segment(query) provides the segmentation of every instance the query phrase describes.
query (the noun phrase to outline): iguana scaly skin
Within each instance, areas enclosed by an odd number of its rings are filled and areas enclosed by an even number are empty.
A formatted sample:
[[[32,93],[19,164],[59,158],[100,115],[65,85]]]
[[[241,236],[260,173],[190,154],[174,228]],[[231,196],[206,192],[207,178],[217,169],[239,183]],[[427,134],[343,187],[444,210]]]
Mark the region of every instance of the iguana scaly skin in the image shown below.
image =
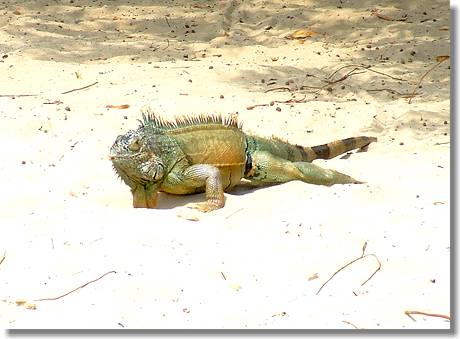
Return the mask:
[[[318,159],[329,159],[354,149],[364,149],[377,138],[371,137],[358,137],[350,138],[312,147],[293,145],[275,138],[269,139],[248,135],[243,132],[235,117],[223,118],[219,116],[186,116],[177,118],[173,121],[167,121],[149,112],[143,119],[137,130],[130,130],[124,135],[119,135],[110,150],[110,158],[117,173],[124,182],[131,188],[134,207],[155,208],[159,191],[174,194],[188,194],[205,192],[207,201],[191,206],[205,212],[224,207],[224,191],[238,184],[243,177],[257,184],[283,183],[294,180],[298,180],[313,184],[324,185],[361,183],[349,176],[330,169],[324,169],[309,162]]]

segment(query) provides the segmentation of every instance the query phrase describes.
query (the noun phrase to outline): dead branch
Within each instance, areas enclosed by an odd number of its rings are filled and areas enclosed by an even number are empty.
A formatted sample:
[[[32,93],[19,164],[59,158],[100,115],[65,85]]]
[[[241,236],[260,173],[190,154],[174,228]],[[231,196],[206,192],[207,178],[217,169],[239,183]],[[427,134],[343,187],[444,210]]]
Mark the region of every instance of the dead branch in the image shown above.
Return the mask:
[[[439,59],[438,63],[436,64],[423,74],[414,88],[414,89],[411,95],[410,95],[408,103],[410,104],[412,99],[415,95],[416,90],[420,85],[423,80],[427,75],[444,61],[449,59],[449,56],[441,56],[443,57],[438,57]]]
[[[424,312],[418,311],[404,311],[405,314],[414,321],[417,321],[410,315],[422,315],[434,317],[438,317],[446,319],[450,321],[451,320],[450,316],[441,314],[431,313]]]
[[[322,285],[317,292],[316,295],[318,295],[325,285],[330,281],[340,272],[347,267],[356,262],[369,256],[373,256],[377,261],[379,265],[377,269],[373,272],[371,276],[362,283],[361,286],[362,286],[368,282],[381,268],[381,263],[375,254],[364,254],[367,247],[367,242],[365,242],[362,249],[362,253],[361,256],[351,261],[340,268],[335,272],[333,274],[326,282],[322,284]]]
[[[97,84],[98,83],[97,81],[89,85],[83,87],[72,89],[68,91],[66,91],[60,94],[67,94],[75,91],[82,90],[88,88]]]
[[[107,272],[98,278],[88,282],[66,293],[57,297],[45,298],[33,300],[36,301],[57,300],[66,296],[76,291],[85,287],[90,284],[95,282],[101,279],[105,276],[111,273],[118,273],[115,271],[110,271],[108,272]]]

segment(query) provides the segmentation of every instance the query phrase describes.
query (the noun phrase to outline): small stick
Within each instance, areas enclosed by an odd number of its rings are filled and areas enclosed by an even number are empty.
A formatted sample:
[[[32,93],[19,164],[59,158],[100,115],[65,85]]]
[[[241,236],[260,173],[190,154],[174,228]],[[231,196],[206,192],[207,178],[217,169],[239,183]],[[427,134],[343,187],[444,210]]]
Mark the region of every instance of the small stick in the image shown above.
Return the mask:
[[[286,100],[274,100],[267,104],[258,104],[246,107],[247,110],[251,110],[255,108],[256,107],[267,106],[271,106],[275,103],[281,103],[285,104],[290,103],[300,103],[305,102],[306,95],[303,95],[305,96],[301,99],[295,99],[292,95],[290,99]]]
[[[62,93],[60,94],[66,94],[76,91],[88,88],[97,84],[98,83],[97,81],[91,84],[80,88],[76,88]]]
[[[408,103],[410,104],[412,99],[415,95],[416,90],[423,80],[429,73],[443,62],[449,59],[449,57],[445,57],[447,58],[441,58],[441,60],[427,71],[425,72],[419,80],[415,87],[411,95],[410,95]]]
[[[367,242],[365,242],[362,249],[362,253],[360,257],[357,258],[346,264],[337,270],[319,289],[316,294],[317,295],[318,295],[325,285],[334,278],[334,276],[347,267],[356,262],[369,256],[371,256],[375,257],[379,265],[377,269],[373,272],[371,276],[362,283],[361,286],[362,286],[368,282],[381,268],[381,263],[375,254],[370,254],[364,255],[365,251],[367,247]]]
[[[2,264],[6,257],[6,253],[5,251],[1,259],[0,260],[0,266]]]
[[[244,209],[245,208],[240,208],[236,210],[224,218],[227,219],[228,219],[237,213]]]
[[[57,297],[45,298],[33,300],[36,301],[56,300],[57,300],[66,296],[74,292],[87,286],[88,285],[101,279],[105,276],[111,273],[118,273],[115,271],[111,271],[107,272],[98,278],[88,282],[66,293]]]
[[[22,97],[37,96],[37,94],[3,94],[5,95],[0,95],[0,97]]]
[[[165,48],[162,49],[164,50],[168,49],[170,45],[169,40],[170,39],[166,39],[167,45]]]
[[[265,93],[278,90],[287,91],[291,92],[291,89],[287,87],[277,87],[275,88],[271,88],[264,91],[264,93]]]
[[[451,320],[450,316],[446,315],[433,313],[429,313],[418,311],[404,311],[404,313],[414,321],[417,321],[410,315],[422,315],[434,317],[438,317],[446,319],[450,321]]]
[[[353,73],[359,69],[359,68],[356,67],[350,71],[340,78],[336,80],[332,81],[330,81],[326,80],[327,84],[329,85],[337,83],[344,80],[353,75],[360,74],[364,72],[358,73]]]
[[[342,322],[348,324],[352,326],[356,329],[358,329],[358,327],[352,323],[348,321],[344,320],[342,320]]]
[[[222,276],[224,279],[225,280],[227,280],[226,277],[223,272],[220,272]]]
[[[337,70],[327,77],[327,79],[329,79],[334,75],[341,70],[345,68],[352,67],[363,69],[391,78],[395,80],[403,81],[407,81],[406,80],[392,76],[388,74],[372,69],[371,66],[364,66],[356,64],[352,64],[350,65],[346,65],[341,67]]]
[[[392,94],[396,94],[400,96],[407,96],[411,94],[407,93],[403,93],[399,92],[396,90],[389,88],[380,88],[378,89],[367,89],[368,93],[369,92],[386,91]],[[415,95],[418,95],[416,92]]]
[[[370,277],[361,284],[361,286],[362,286],[368,282],[381,268],[381,263],[379,259],[378,259],[376,255],[372,254],[367,254],[369,255],[363,256],[363,258],[367,256],[371,256],[375,257],[375,258],[377,261],[379,265],[377,269],[372,273]]]
[[[168,20],[167,16],[165,16],[165,20],[169,28],[171,28],[170,24]]]

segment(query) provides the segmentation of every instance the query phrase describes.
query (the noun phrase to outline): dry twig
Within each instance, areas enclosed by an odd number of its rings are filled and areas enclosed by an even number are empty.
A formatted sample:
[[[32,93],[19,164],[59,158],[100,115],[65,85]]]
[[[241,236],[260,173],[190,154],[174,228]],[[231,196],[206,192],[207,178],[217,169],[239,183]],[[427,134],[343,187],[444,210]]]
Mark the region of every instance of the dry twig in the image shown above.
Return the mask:
[[[0,260],[0,266],[2,264],[6,257],[6,253],[5,251],[1,259]]]
[[[0,97],[9,97],[13,98],[18,97],[22,97],[37,96],[37,94],[2,94],[4,95],[0,95]]]
[[[327,78],[323,80],[326,84],[319,86],[306,86],[304,85],[295,90],[287,87],[278,87],[265,90],[265,93],[273,91],[287,91],[291,92],[291,98],[285,101],[279,100],[274,100],[267,104],[258,104],[247,107],[247,110],[251,110],[255,108],[255,107],[272,106],[276,103],[288,104],[291,103],[305,103],[306,94],[302,99],[295,99],[293,93],[303,90],[308,89],[313,89],[313,91],[309,91],[306,93],[316,94],[323,90],[327,88],[331,92],[333,87],[329,87],[343,81],[352,76],[364,73],[368,71],[382,75],[398,81],[407,81],[393,76],[373,69],[369,66],[364,66],[356,64],[352,64],[343,66],[331,73]],[[335,80],[331,80],[337,73],[346,68],[351,68],[349,67],[353,67],[353,69],[349,71],[339,78]],[[393,91],[403,96],[405,95],[390,89],[388,91]],[[381,90],[387,90],[385,89],[378,89]],[[361,70],[364,71],[357,72]]]
[[[362,253],[361,256],[351,261],[337,270],[338,271],[334,272],[332,276],[324,283],[322,285],[317,292],[316,295],[318,295],[325,285],[334,278],[334,276],[347,267],[356,262],[369,256],[372,256],[377,260],[378,264],[378,268],[373,272],[369,278],[364,281],[361,285],[362,286],[368,282],[381,268],[381,263],[380,261],[375,254],[364,254],[367,246],[367,242],[365,242],[362,249]]]
[[[166,39],[167,45],[166,47],[161,50],[165,50],[168,49],[170,45],[169,40],[170,39]]]
[[[291,98],[287,100],[274,100],[267,104],[258,104],[250,106],[247,107],[247,110],[251,110],[256,107],[265,106],[272,106],[276,103],[281,103],[285,104],[290,103],[300,103],[305,102],[306,95],[301,99],[295,99],[293,95],[291,93]]]
[[[406,98],[412,95],[412,94],[406,93],[402,93],[390,88],[380,88],[378,89],[367,89],[368,93],[369,92],[386,91],[392,94],[396,94],[402,97]],[[413,94],[415,95],[418,95],[418,93]]]
[[[85,287],[90,284],[95,282],[101,279],[105,276],[111,273],[116,273],[116,271],[110,271],[108,272],[107,272],[98,278],[88,282],[66,293],[57,297],[45,298],[33,300],[36,301],[57,300],[66,296],[76,291]]]
[[[402,81],[406,81],[406,80],[392,76],[383,72],[377,71],[371,68],[371,66],[364,66],[356,64],[349,64],[351,65],[346,65],[341,67],[332,73],[326,78],[329,79],[332,77],[341,70],[345,68],[354,67],[360,69],[364,69],[374,73],[382,75],[390,78],[394,80]]]
[[[415,95],[416,90],[420,85],[423,80],[429,73],[443,62],[449,59],[449,56],[439,56],[435,59],[437,59],[438,63],[436,64],[423,74],[421,78],[419,80],[414,88],[413,92],[410,94],[408,103],[410,104],[412,99]]]
[[[167,17],[168,16],[165,16],[165,20],[169,28],[171,28],[169,21]]]
[[[77,88],[67,91],[66,91],[60,94],[67,94],[75,91],[82,90],[88,88],[97,84],[98,83],[97,81],[93,83],[83,87]]]
[[[358,329],[358,327],[352,323],[348,321],[344,320],[342,320],[342,322],[350,325],[356,329]]]
[[[422,315],[434,317],[438,317],[446,319],[450,321],[451,320],[450,316],[446,315],[433,313],[429,313],[418,311],[404,311],[405,314],[414,321],[417,321],[410,315]]]
[[[264,93],[270,92],[273,91],[287,91],[291,92],[291,89],[287,87],[278,87],[274,88],[271,88],[264,91]]]

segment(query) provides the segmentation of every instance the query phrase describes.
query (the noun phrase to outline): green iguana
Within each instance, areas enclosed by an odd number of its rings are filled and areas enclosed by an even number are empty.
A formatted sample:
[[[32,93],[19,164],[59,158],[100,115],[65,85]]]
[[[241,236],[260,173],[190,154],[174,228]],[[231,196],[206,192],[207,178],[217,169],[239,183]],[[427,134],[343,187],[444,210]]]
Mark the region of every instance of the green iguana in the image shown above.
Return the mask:
[[[214,115],[188,116],[179,117],[172,121],[165,120],[149,112],[143,118],[137,130],[131,130],[117,137],[110,151],[110,158],[117,174],[131,189],[133,197],[133,207],[155,208],[159,191],[174,194],[189,194],[205,192],[207,201],[189,205],[204,212],[222,208],[225,202],[224,191],[236,185],[244,178],[258,184],[282,183],[294,180],[321,185],[361,183],[349,176],[330,169],[324,169],[309,162],[318,159],[329,159],[354,149],[366,149],[369,144],[378,139],[364,136],[350,138],[312,147],[293,145],[276,138],[268,139],[245,134],[235,116],[225,118]]]

